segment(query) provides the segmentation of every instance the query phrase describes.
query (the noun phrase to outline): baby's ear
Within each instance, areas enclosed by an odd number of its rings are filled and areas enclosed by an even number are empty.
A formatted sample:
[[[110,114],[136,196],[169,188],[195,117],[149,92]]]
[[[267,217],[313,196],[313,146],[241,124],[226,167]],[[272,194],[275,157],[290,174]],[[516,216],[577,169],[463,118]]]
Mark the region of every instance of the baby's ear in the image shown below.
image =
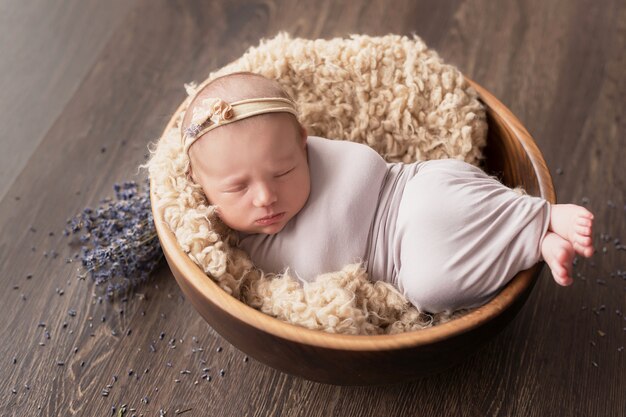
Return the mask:
[[[192,180],[193,182],[197,184],[198,183],[194,175],[191,165],[189,167],[188,173],[187,175],[188,179]]]
[[[307,129],[304,126],[300,125],[300,131],[301,139],[303,143],[305,146],[306,148],[306,143],[308,135]]]

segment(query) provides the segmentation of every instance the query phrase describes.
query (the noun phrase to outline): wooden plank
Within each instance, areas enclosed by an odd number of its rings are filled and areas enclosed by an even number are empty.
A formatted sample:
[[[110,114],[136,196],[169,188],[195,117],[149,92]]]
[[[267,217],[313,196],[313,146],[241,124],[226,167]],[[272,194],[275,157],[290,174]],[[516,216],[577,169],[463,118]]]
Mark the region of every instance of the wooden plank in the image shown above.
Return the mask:
[[[45,0],[23,2],[11,0],[0,3],[0,91],[0,124],[3,128],[3,137],[0,141],[0,199],[4,196],[13,181],[25,165],[28,159],[79,86],[85,74],[89,71],[102,48],[121,20],[132,6],[133,2],[119,0],[106,2],[77,0],[65,1],[60,6]]]
[[[621,416],[625,408],[626,366],[624,347],[625,280],[616,273],[626,270],[625,251],[615,249],[614,238],[625,238],[624,127],[626,5],[616,0],[599,4],[582,1],[528,1],[506,4],[480,0],[454,3],[410,2],[321,2],[304,5],[274,1],[165,2],[140,1],[115,32],[0,204],[0,330],[4,338],[0,346],[0,415],[106,415],[124,403],[147,416],[193,408],[183,415],[280,415],[430,415],[487,416],[516,415]],[[591,261],[579,261],[574,286],[558,287],[546,269],[523,310],[506,330],[460,367],[415,383],[376,387],[337,387],[313,383],[274,371],[237,351],[205,324],[182,296],[167,267],[161,268],[151,284],[141,290],[148,297],[110,305],[92,297],[93,283],[76,279],[75,265],[63,261],[71,253],[61,232],[67,217],[111,194],[113,182],[142,178],[135,169],[144,159],[147,144],[157,138],[172,112],[185,97],[183,83],[206,78],[208,72],[234,59],[261,38],[274,36],[281,29],[302,37],[328,37],[351,34],[417,33],[444,58],[491,91],[520,118],[535,138],[553,174],[560,202],[579,202],[585,196],[596,216],[594,242],[599,250]],[[201,379],[202,367],[210,367],[211,382]],[[53,248],[60,254],[55,260],[42,255]],[[113,385],[107,398],[100,394],[108,383]]]

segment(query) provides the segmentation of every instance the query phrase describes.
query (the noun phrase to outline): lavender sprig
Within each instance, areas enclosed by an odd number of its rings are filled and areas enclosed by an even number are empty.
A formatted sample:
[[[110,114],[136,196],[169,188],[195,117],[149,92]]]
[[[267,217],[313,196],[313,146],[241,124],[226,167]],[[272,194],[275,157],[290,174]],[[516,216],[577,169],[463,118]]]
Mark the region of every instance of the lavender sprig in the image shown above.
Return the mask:
[[[114,184],[116,200],[108,198],[101,200],[101,206],[94,210],[88,207],[68,221],[64,233],[67,236],[83,231],[78,240],[82,244],[80,256],[83,266],[98,286],[106,284],[106,296],[110,299],[118,295],[123,295],[146,281],[162,260],[163,254],[153,221],[149,195],[149,180],[146,178],[144,189],[140,191],[136,181],[127,181],[122,184]]]

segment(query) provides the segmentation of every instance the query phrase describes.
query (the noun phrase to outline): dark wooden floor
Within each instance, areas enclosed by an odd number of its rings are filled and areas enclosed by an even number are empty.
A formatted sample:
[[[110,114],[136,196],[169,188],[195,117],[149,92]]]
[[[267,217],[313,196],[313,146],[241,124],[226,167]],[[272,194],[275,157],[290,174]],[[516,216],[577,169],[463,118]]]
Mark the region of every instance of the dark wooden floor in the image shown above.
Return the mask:
[[[12,169],[1,174],[6,192],[0,206],[0,416],[64,415],[107,416],[124,404],[137,415],[158,416],[160,411],[187,416],[378,416],[625,416],[626,410],[626,266],[626,252],[615,247],[626,240],[626,121],[626,5],[625,1],[531,0],[516,2],[470,1],[318,2],[238,1],[186,2],[139,0],[104,12],[92,2],[74,2],[72,7],[29,9],[30,17],[1,39],[3,69],[14,59],[30,71],[2,71],[0,109],[10,109],[17,96],[22,109],[38,104],[31,113],[14,111],[12,118],[4,117],[0,152]],[[113,305],[95,302],[93,282],[77,279],[76,265],[64,262],[72,253],[61,233],[67,218],[111,195],[113,183],[144,178],[135,169],[185,95],[183,83],[206,78],[209,72],[237,57],[263,37],[272,37],[280,30],[311,39],[356,34],[416,33],[447,62],[455,65],[493,93],[519,117],[536,140],[554,177],[559,202],[585,203],[596,215],[594,242],[598,250],[591,260],[577,263],[575,285],[563,289],[554,282],[546,268],[523,310],[508,328],[462,366],[414,383],[375,387],[339,387],[314,383],[274,371],[234,348],[207,325],[183,298],[166,265],[160,269],[152,284],[143,289],[147,297]],[[26,3],[5,3],[2,17],[19,16]],[[52,11],[61,19],[48,30],[36,24]],[[199,378],[203,367],[211,368],[212,381]],[[48,62],[27,58],[48,51]],[[94,23],[106,15],[107,29]],[[53,249],[60,254],[57,258],[43,255]],[[42,45],[56,44],[53,54]],[[87,51],[75,60],[75,50]],[[66,96],[50,97],[62,90]],[[110,384],[108,397],[101,393]]]

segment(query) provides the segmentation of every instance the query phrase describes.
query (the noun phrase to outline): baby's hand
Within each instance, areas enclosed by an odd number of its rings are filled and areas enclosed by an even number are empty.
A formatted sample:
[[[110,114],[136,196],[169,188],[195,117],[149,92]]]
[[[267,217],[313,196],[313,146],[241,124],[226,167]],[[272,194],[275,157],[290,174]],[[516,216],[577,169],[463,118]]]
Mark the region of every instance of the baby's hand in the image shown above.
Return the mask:
[[[592,243],[592,229],[594,216],[590,211],[583,207],[572,204],[556,204],[551,206],[550,224],[546,235],[543,240],[541,250],[543,258],[551,269],[554,278],[557,283],[566,287],[573,283],[572,274],[572,264],[575,254],[590,258],[594,251]]]

